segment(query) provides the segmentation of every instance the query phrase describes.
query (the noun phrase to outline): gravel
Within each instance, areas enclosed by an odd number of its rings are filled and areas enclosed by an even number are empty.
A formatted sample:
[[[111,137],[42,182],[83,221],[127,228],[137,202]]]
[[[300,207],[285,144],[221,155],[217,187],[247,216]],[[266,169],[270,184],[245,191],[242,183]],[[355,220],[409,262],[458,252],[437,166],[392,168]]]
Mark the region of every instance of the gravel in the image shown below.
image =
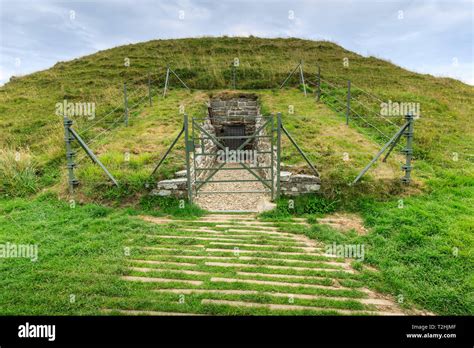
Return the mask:
[[[214,192],[221,191],[225,192],[232,191],[260,191],[269,190],[260,182],[232,182],[228,183],[207,183],[202,186],[195,197],[195,203],[204,209],[211,211],[248,211],[257,212],[267,210],[273,208],[274,204],[270,202],[271,197],[270,193],[218,193],[206,194],[205,191],[210,192]],[[249,171],[242,169],[240,170],[219,170],[211,179],[211,181],[218,180],[248,180],[253,179],[257,180]],[[241,167],[237,164],[226,164],[223,168],[230,168]]]

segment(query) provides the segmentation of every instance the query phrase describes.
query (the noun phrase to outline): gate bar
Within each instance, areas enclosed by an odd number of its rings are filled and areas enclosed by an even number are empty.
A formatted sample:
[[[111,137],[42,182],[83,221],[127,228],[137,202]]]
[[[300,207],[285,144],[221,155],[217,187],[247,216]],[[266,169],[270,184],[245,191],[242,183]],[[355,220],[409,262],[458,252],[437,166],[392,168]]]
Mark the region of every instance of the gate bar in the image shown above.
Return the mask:
[[[191,205],[193,201],[192,196],[191,178],[190,167],[190,150],[189,131],[188,116],[185,112],[184,117],[184,137],[185,141],[186,163],[187,180],[188,198],[189,202]]]
[[[277,164],[276,173],[276,199],[278,199],[280,195],[280,170],[281,150],[281,134],[282,126],[281,113],[278,113],[277,116],[277,161],[276,166]]]
[[[197,180],[196,183],[220,183],[239,182],[258,182],[261,180],[253,179],[240,179],[236,180],[217,180],[207,181]],[[262,181],[269,182],[272,180],[266,179],[262,179]]]
[[[197,168],[194,170],[200,171],[219,170],[242,170],[246,169],[247,171],[247,168],[240,167],[224,168],[216,167],[218,168],[213,167],[211,168]],[[249,167],[249,169],[269,169],[272,167],[268,166],[264,166],[260,167]],[[226,164],[225,161],[224,164]]]
[[[268,135],[257,135],[253,136],[251,135],[247,136],[243,135],[241,136],[219,136],[216,138],[221,139],[240,139],[265,138],[269,138],[272,136]],[[199,139],[211,139],[213,138],[205,137],[199,137]]]
[[[258,174],[257,174],[247,166],[244,163],[240,162],[239,164],[252,174],[256,178],[264,185],[271,189],[271,186],[266,183],[267,180],[265,180],[259,177]]]
[[[206,134],[207,134],[208,138],[205,139],[210,139],[223,150],[225,151],[225,147],[221,144],[217,138],[208,132],[204,129],[198,124],[193,120],[193,128],[196,127],[202,132]],[[203,139],[203,137],[200,137],[200,139]]]
[[[213,153],[197,153],[195,154],[196,158],[198,156],[219,156],[219,154]],[[272,152],[270,151],[260,151],[262,152],[257,151],[256,154],[269,154]],[[234,150],[230,150],[228,151],[232,151]]]
[[[213,169],[206,168],[202,168],[199,170],[205,170],[209,171],[210,170],[214,170],[214,172],[209,175],[205,180],[206,181],[210,180],[218,171],[222,169],[222,167],[227,163],[223,162],[218,168],[211,168]],[[204,183],[199,184],[201,185],[196,185],[195,187],[196,191],[196,195],[198,191],[204,184]],[[196,171],[199,168],[195,168]]]
[[[272,191],[268,190],[264,190],[262,191],[201,191],[198,193],[203,194],[220,194],[237,193],[269,193]]]
[[[271,117],[271,130],[270,149],[270,153],[271,153],[270,157],[271,171],[270,169],[271,181],[271,200],[273,201],[275,198],[275,192],[274,171],[274,150],[273,152],[274,144],[274,116],[273,114],[269,117]]]

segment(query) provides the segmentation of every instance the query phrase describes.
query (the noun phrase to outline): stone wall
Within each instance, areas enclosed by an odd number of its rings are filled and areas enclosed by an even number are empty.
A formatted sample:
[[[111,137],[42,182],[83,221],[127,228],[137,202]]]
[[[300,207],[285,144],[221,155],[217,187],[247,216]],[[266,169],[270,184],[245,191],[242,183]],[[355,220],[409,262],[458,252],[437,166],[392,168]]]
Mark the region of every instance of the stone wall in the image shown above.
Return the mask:
[[[313,175],[299,174],[294,174],[290,172],[286,171],[280,171],[280,188],[282,196],[296,196],[300,195],[305,194],[315,193],[319,191],[321,182],[319,177]]]
[[[209,116],[214,127],[217,136],[223,136],[225,126],[240,125],[245,125],[245,132],[248,136],[255,132],[255,117],[259,115],[259,108],[256,95],[247,94],[238,94],[236,95],[225,95],[212,98],[209,104]],[[247,148],[252,147],[252,143],[245,147]]]
[[[151,192],[151,195],[164,196],[162,197],[170,196],[180,198],[186,198],[188,193],[187,192],[187,183],[186,172],[184,178],[177,178],[166,180],[159,181],[156,186]]]

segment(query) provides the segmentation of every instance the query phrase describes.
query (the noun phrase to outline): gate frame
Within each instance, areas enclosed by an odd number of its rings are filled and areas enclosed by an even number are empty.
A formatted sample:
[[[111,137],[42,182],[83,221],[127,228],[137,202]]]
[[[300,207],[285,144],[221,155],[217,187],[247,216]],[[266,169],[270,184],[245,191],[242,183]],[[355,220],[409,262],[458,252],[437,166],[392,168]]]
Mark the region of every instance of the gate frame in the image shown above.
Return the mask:
[[[281,114],[278,114],[278,126],[274,129],[274,114],[268,115],[245,116],[245,118],[259,119],[264,119],[263,124],[256,128],[252,135],[237,136],[237,138],[246,140],[234,151],[242,150],[252,139],[263,138],[270,138],[270,151],[259,151],[256,155],[270,152],[270,166],[258,166],[254,167],[248,166],[244,163],[238,162],[241,167],[231,168],[232,169],[222,168],[228,163],[224,162],[216,167],[202,168],[196,168],[196,156],[217,156],[217,152],[214,154],[206,154],[203,149],[201,153],[197,154],[196,151],[195,140],[199,139],[202,147],[202,140],[209,139],[219,148],[225,151],[226,147],[222,144],[222,140],[232,138],[232,136],[214,136],[204,129],[197,121],[207,119],[207,117],[202,118],[192,117],[191,122],[192,133],[189,135],[189,124],[188,117],[185,116],[184,121],[186,152],[186,164],[188,180],[188,198],[191,203],[193,199],[193,193],[198,194],[200,189],[207,183],[242,182],[261,182],[265,187],[265,191],[216,191],[211,193],[220,193],[224,194],[237,193],[270,193],[272,201],[278,198],[280,193],[279,180],[280,182],[280,160],[281,138]],[[221,170],[246,170],[253,175],[256,179],[252,180],[211,180],[214,175]],[[271,178],[267,179],[258,174],[253,170],[270,169],[271,174]],[[202,180],[197,180],[197,171],[212,171],[212,173]],[[190,162],[191,153],[193,154],[194,168],[194,179],[191,183]],[[258,133],[270,125],[270,134],[260,135]],[[196,137],[195,130],[203,133],[208,137]],[[218,118],[227,119],[232,118],[232,116],[222,116]],[[274,169],[275,163],[277,168],[276,179],[276,186],[275,183],[275,171]],[[274,153],[275,146],[277,154],[275,159]],[[207,195],[211,192],[205,192]]]

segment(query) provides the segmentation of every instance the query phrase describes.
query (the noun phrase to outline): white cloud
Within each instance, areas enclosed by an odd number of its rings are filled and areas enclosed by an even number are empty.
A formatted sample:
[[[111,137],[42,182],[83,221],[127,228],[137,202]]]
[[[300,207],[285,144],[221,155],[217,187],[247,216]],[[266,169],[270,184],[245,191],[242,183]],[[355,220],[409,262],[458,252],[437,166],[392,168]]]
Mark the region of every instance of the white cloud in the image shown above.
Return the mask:
[[[371,1],[342,0],[326,1],[302,0],[298,1],[284,0],[175,0],[165,1],[143,0],[75,1],[68,2],[52,0],[34,1],[16,0],[1,2],[0,21],[2,72],[3,80],[16,73],[13,62],[16,57],[21,57],[23,63],[21,73],[27,73],[54,65],[59,60],[66,60],[130,42],[146,41],[151,39],[225,35],[236,36],[286,37],[290,36],[313,39],[328,39],[339,43],[348,49],[363,54],[370,51],[374,55],[388,59],[399,65],[418,71],[425,71],[436,75],[445,74],[472,83],[473,39],[473,10],[471,1],[429,1],[425,0]],[[449,67],[452,57],[458,57],[461,66],[456,70]],[[398,20],[398,10],[403,10],[404,19]],[[75,20],[70,20],[69,14],[71,10],[75,11]],[[288,19],[289,11],[294,11],[294,20]],[[179,19],[179,10],[184,11],[184,19]]]

